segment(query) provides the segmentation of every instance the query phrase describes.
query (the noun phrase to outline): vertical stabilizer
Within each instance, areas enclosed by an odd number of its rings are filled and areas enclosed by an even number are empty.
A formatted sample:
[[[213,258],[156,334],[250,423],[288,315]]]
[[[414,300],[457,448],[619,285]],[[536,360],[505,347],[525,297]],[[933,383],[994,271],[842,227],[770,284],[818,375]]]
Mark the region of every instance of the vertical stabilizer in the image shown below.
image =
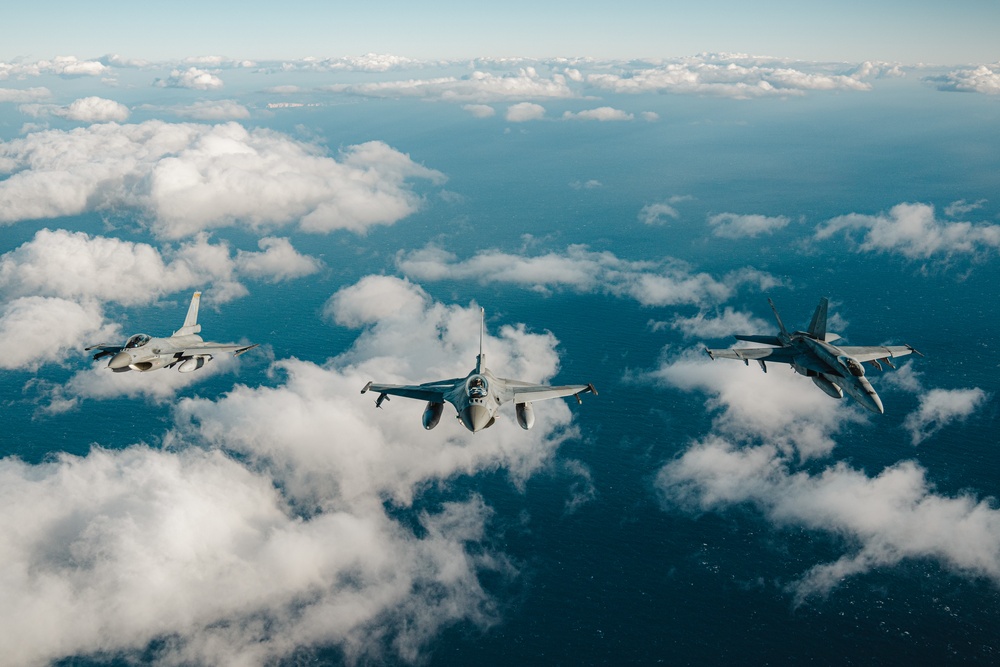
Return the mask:
[[[484,361],[485,359],[483,351],[483,346],[485,327],[485,309],[481,307],[481,329],[480,336],[479,355],[477,356],[476,369],[476,373],[481,373],[484,366]]]
[[[781,337],[787,341],[789,337],[788,333],[779,315],[775,305],[772,300],[768,297],[768,302],[774,314],[776,319],[779,326]]]
[[[822,297],[813,315],[807,332],[815,339],[822,340],[826,340],[827,332],[827,315],[829,302],[827,297]]]
[[[182,327],[173,334],[175,336],[190,335],[199,333],[202,327],[197,323],[201,292],[195,292],[192,297],[187,314]]]

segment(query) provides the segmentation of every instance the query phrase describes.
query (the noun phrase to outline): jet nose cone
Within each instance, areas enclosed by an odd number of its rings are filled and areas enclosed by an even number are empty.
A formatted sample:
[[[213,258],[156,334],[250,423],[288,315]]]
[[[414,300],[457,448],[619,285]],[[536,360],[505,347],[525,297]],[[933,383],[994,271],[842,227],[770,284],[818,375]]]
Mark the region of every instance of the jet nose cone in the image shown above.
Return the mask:
[[[475,432],[479,431],[488,426],[490,419],[490,415],[485,406],[474,404],[464,409],[460,416],[462,422],[468,430]]]
[[[114,370],[118,370],[126,368],[131,364],[132,360],[131,356],[126,351],[120,351],[112,357],[108,364],[108,368]]]

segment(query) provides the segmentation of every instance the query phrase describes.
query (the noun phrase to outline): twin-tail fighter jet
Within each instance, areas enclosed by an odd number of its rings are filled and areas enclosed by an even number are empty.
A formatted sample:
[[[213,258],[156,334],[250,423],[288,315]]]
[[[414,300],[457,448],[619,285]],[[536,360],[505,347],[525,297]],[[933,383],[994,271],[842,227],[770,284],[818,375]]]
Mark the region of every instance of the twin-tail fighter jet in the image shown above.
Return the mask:
[[[198,334],[202,327],[197,321],[201,292],[194,292],[183,326],[167,338],[157,338],[144,334],[134,334],[122,345],[99,344],[87,347],[87,351],[98,349],[94,361],[111,355],[107,368],[117,373],[133,370],[142,372],[177,366],[179,372],[188,373],[200,369],[217,354],[231,352],[237,357],[258,345],[223,344],[204,341]]]
[[[828,299],[824,297],[820,301],[807,330],[790,333],[786,330],[773,302],[768,299],[780,329],[779,336],[757,335],[734,335],[737,340],[763,344],[770,347],[749,347],[725,349],[705,349],[706,353],[713,359],[719,357],[743,360],[749,366],[749,360],[756,360],[766,374],[766,361],[790,364],[795,372],[808,377],[829,396],[840,399],[847,393],[867,409],[880,414],[884,413],[882,402],[866,377],[862,362],[870,362],[877,370],[882,370],[881,361],[894,368],[890,358],[914,353],[924,356],[911,346],[836,346],[831,343],[840,337],[827,331]]]
[[[519,425],[527,431],[534,425],[532,402],[573,395],[582,403],[579,395],[588,392],[598,394],[592,384],[580,385],[551,386],[495,377],[485,365],[485,356],[482,350],[485,325],[483,309],[481,325],[480,349],[475,368],[466,377],[443,380],[417,385],[392,385],[367,383],[361,391],[362,395],[370,390],[379,394],[375,404],[380,408],[390,395],[428,401],[422,417],[424,428],[430,430],[438,424],[446,401],[454,406],[463,425],[470,431],[474,433],[494,425],[500,405],[511,401],[515,403],[516,418]]]

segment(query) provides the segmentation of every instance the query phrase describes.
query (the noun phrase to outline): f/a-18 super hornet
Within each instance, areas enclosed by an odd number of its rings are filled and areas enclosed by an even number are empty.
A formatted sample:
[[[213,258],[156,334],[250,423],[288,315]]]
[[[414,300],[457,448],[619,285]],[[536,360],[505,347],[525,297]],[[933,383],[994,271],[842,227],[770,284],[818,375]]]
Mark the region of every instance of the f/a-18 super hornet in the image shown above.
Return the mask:
[[[194,292],[183,326],[167,338],[158,338],[143,334],[134,334],[122,345],[99,344],[87,347],[86,351],[99,350],[94,356],[94,361],[110,355],[108,367],[114,372],[138,371],[142,372],[177,366],[179,372],[188,373],[200,369],[217,354],[231,352],[237,357],[258,345],[223,344],[204,341],[198,334],[202,327],[197,321],[201,292]]]
[[[485,356],[482,350],[484,331],[484,313],[481,308],[482,321],[481,326],[480,349],[475,368],[465,377],[442,380],[418,385],[394,385],[367,383],[360,393],[371,391],[379,393],[375,403],[377,408],[392,395],[428,401],[421,420],[426,430],[433,429],[439,422],[446,401],[454,406],[463,425],[470,431],[474,433],[494,425],[499,406],[510,401],[514,401],[517,422],[525,431],[534,425],[532,402],[573,395],[582,403],[579,394],[589,392],[597,394],[593,384],[579,385],[549,386],[496,377],[485,365]]]
[[[756,360],[767,373],[766,362],[788,363],[798,373],[807,376],[829,396],[840,399],[846,392],[867,409],[880,414],[884,413],[882,402],[866,377],[862,362],[868,362],[881,371],[881,361],[894,368],[890,358],[914,353],[923,356],[910,345],[894,346],[836,346],[831,343],[839,339],[839,335],[827,332],[828,299],[823,297],[813,315],[807,331],[797,331],[790,334],[785,328],[772,300],[768,299],[780,329],[779,336],[757,335],[735,335],[735,339],[769,346],[704,350],[713,359],[719,357],[743,360],[748,366],[750,360]]]

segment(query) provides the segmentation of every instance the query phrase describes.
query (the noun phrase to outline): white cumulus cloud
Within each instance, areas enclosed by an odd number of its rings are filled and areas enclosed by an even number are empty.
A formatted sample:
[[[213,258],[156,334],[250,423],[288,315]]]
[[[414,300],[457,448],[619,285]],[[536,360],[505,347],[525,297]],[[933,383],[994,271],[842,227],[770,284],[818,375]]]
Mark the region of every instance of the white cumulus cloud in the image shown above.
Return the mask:
[[[669,258],[659,261],[632,261],[621,259],[609,252],[595,252],[582,245],[572,245],[563,253],[552,252],[538,256],[520,256],[493,250],[486,250],[467,260],[459,261],[455,255],[432,245],[420,250],[400,254],[396,264],[406,276],[425,281],[448,280],[473,280],[486,284],[496,283],[515,285],[541,292],[564,289],[584,293],[602,293],[633,299],[646,306],[716,303],[727,300],[741,285],[754,285],[764,288],[778,284],[774,278],[762,272],[747,269],[731,272],[719,280],[706,273],[695,272],[683,263]]]
[[[345,148],[339,161],[323,154],[322,150],[267,129],[249,130],[235,123],[211,125],[150,121],[136,125],[101,124],[66,132],[51,129],[0,144],[0,170],[12,174],[0,183],[0,223],[75,215],[90,211],[136,209],[157,236],[171,238],[190,236],[207,229],[240,224],[255,230],[268,230],[296,223],[304,231],[323,233],[342,228],[360,232],[373,225],[391,224],[415,211],[422,200],[407,186],[410,179],[421,178],[440,183],[443,175],[413,162],[409,157],[378,141]]]
[[[858,251],[897,253],[911,259],[927,259],[935,257],[946,257],[957,254],[972,255],[1000,248],[1000,225],[944,221],[937,219],[933,205],[915,203],[904,203],[894,206],[889,212],[876,215],[852,214],[836,217],[818,226],[815,235],[816,240],[824,240],[843,232],[850,238],[857,240],[854,232],[861,232],[861,237],[857,247]]]
[[[76,100],[66,107],[60,107],[52,110],[51,114],[71,120],[88,123],[123,122],[127,120],[130,114],[129,109],[116,101],[94,96]]]
[[[712,229],[713,236],[732,239],[753,238],[763,235],[770,234],[785,227],[790,223],[790,219],[784,216],[768,216],[752,214],[748,215],[729,213],[709,215],[707,222]]]
[[[528,102],[521,102],[508,107],[505,117],[508,122],[524,122],[542,119],[545,115],[545,108],[539,104]]]
[[[610,121],[629,121],[634,119],[634,115],[612,107],[605,106],[593,109],[576,112],[565,111],[562,118],[569,120],[593,120],[605,122]]]
[[[208,71],[191,66],[185,70],[176,69],[172,70],[168,78],[155,80],[154,85],[161,87],[190,89],[197,90],[217,90],[224,86],[222,79]]]
[[[941,76],[929,77],[925,80],[936,86],[939,90],[954,92],[972,92],[986,94],[1000,94],[1000,65],[981,65],[973,69],[967,69],[957,70]]]
[[[5,579],[0,651],[12,664],[41,665],[79,654],[130,658],[155,645],[156,659],[166,664],[267,665],[282,661],[299,649],[337,648],[348,662],[423,661],[428,644],[445,629],[459,623],[485,628],[499,619],[499,612],[479,577],[515,577],[515,569],[490,541],[491,510],[477,495],[451,489],[453,480],[484,471],[506,470],[517,485],[550,462],[562,441],[576,436],[565,400],[539,403],[535,429],[523,432],[507,410],[492,428],[472,436],[453,420],[445,420],[431,433],[420,427],[421,402],[397,400],[379,410],[358,391],[368,379],[418,381],[467,373],[478,350],[479,309],[434,303],[421,289],[397,279],[374,275],[336,294],[329,307],[329,316],[363,328],[352,350],[323,366],[291,359],[277,362],[283,381],[274,387],[238,387],[216,399],[184,399],[176,405],[174,426],[164,436],[164,449],[134,446],[112,452],[96,447],[83,457],[64,454],[34,465],[11,458],[0,460],[0,530],[5,531],[0,560]],[[504,375],[542,381],[557,371],[556,339],[549,333],[532,334],[519,325],[505,325],[486,339],[491,368]],[[367,309],[374,297],[398,304],[397,311]],[[435,489],[435,501],[414,506],[428,488]],[[576,467],[574,475],[587,481],[587,469]]]
[[[988,395],[981,388],[969,389],[933,389],[921,395],[918,409],[904,420],[904,427],[910,432],[912,444],[918,445],[953,422],[965,420],[987,401]]]

